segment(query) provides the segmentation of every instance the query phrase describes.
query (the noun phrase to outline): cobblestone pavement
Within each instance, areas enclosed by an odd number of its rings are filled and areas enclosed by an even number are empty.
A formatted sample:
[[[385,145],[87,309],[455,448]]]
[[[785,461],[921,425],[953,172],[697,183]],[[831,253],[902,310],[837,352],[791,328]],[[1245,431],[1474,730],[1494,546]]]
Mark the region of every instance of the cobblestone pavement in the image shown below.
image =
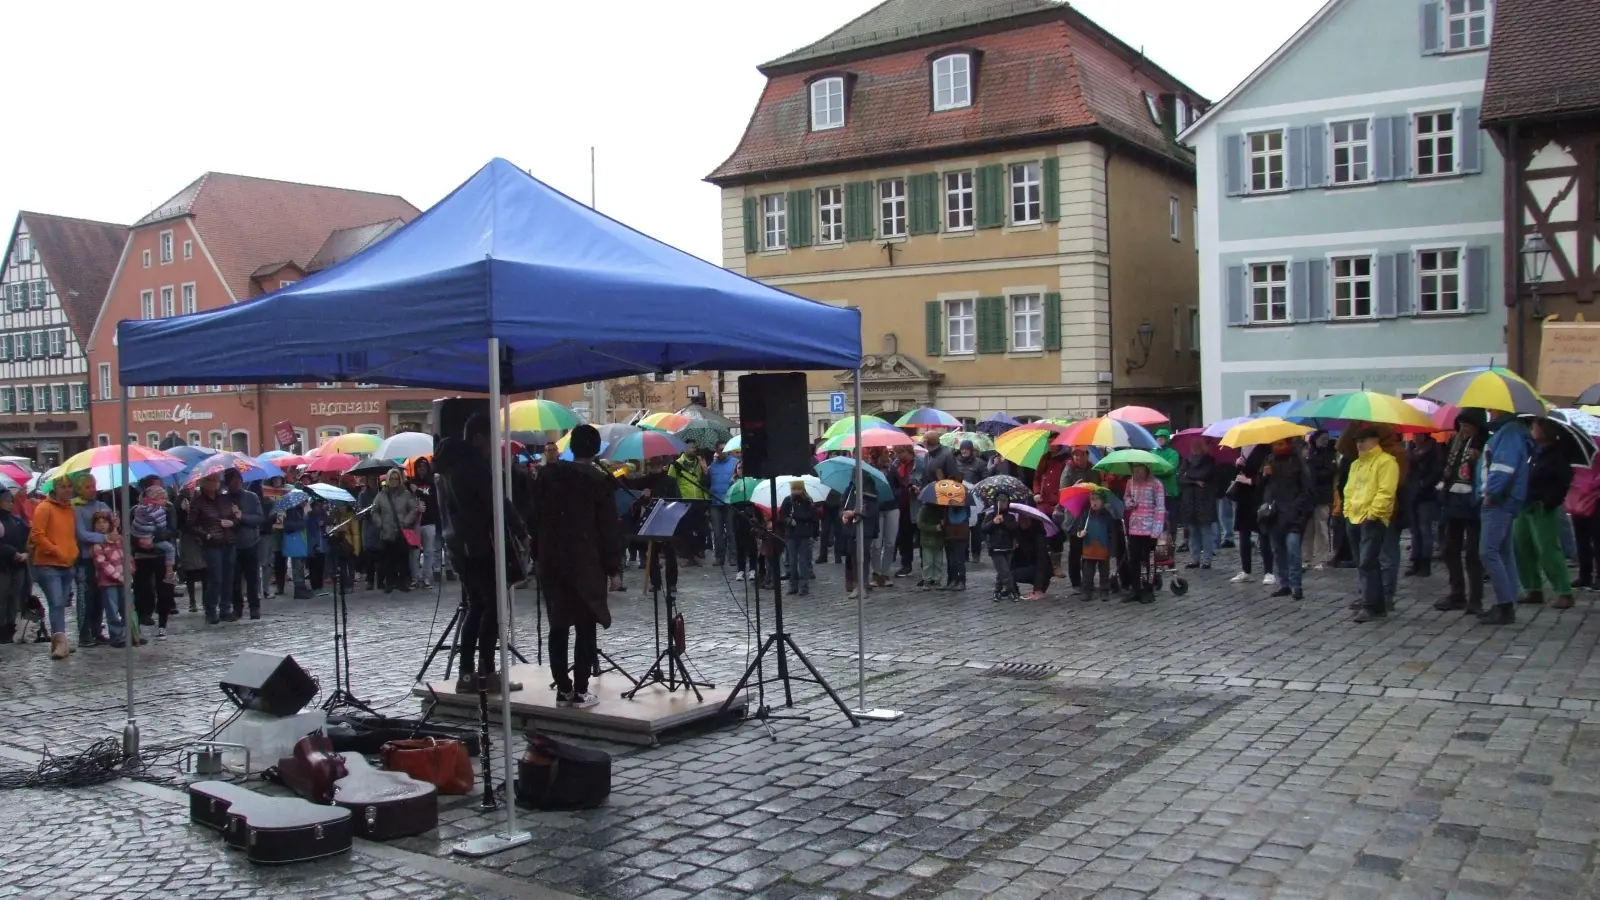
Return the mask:
[[[1350,572],[1308,573],[1306,602],[1268,599],[1262,585],[1230,585],[1218,570],[1198,573],[1190,593],[1148,606],[1083,601],[1057,587],[1047,602],[993,604],[984,575],[964,594],[880,591],[867,598],[867,703],[906,711],[905,719],[852,729],[813,687],[796,694],[808,722],[753,723],[685,736],[658,748],[616,748],[613,798],[600,810],[522,815],[533,843],[471,864],[447,856],[455,841],[496,827],[469,797],[444,801],[439,832],[382,846],[362,843],[348,860],[256,871],[187,822],[172,794],[147,787],[130,802],[126,788],[0,792],[0,896],[551,896],[545,888],[600,898],[984,897],[1585,897],[1596,893],[1595,844],[1600,818],[1600,666],[1592,658],[1600,627],[1591,593],[1569,611],[1521,608],[1517,625],[1496,629],[1428,609],[1443,579],[1406,579],[1396,615],[1380,625],[1349,624]],[[168,639],[138,650],[136,687],[147,745],[203,732],[218,708],[217,680],[244,646],[287,651],[331,686],[331,619],[327,600],[269,602],[264,620],[211,627],[185,613]],[[40,646],[0,648],[8,752],[74,748],[118,732],[123,721],[120,652],[90,649],[53,664]],[[431,594],[362,594],[350,601],[356,690],[363,698],[408,714],[417,708],[405,692],[454,605]],[[743,671],[748,645],[744,586],[708,568],[685,570],[683,599],[694,665],[719,685]],[[837,566],[822,566],[812,596],[785,600],[789,632],[852,703],[856,696],[856,603],[842,599]],[[601,645],[628,666],[650,657],[650,605],[635,591],[612,599],[617,621]],[[530,657],[535,645],[531,599],[519,595],[517,630]]]

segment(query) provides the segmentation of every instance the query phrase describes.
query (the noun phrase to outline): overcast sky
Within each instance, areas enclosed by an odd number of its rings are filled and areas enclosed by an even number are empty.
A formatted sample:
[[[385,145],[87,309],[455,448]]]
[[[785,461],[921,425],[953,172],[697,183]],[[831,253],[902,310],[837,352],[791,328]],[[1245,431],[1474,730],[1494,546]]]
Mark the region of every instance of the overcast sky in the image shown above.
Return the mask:
[[[721,261],[717,191],[701,179],[733,150],[764,84],[754,66],[814,40],[871,7],[877,0],[677,0],[446,2],[161,2],[53,0],[10,18],[3,84],[12,113],[0,143],[0,213],[8,228],[18,208],[129,223],[208,170],[395,193],[426,209],[493,156],[503,156],[578,199],[589,197],[589,147],[596,146],[598,206],[615,218],[699,256]],[[1080,10],[1204,95],[1218,100],[1310,17],[1322,0],[1076,0]]]

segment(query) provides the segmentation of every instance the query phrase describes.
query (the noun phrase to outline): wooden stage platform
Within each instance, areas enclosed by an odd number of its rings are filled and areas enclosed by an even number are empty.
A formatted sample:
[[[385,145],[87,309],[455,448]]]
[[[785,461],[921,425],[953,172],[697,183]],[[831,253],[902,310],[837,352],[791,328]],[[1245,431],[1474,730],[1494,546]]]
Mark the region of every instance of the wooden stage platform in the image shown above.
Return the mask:
[[[522,683],[523,689],[510,694],[513,727],[520,731],[529,729],[646,746],[658,745],[663,735],[692,727],[717,724],[718,711],[731,692],[728,687],[700,688],[703,701],[696,701],[694,693],[684,687],[671,694],[659,683],[644,687],[633,700],[621,699],[620,694],[633,686],[616,672],[591,678],[589,691],[601,699],[598,705],[585,709],[557,708],[548,667],[526,664],[513,666],[513,682]],[[419,697],[424,713],[438,699],[432,714],[477,722],[478,694],[456,694],[453,681],[413,687],[413,695]],[[728,718],[731,722],[743,716],[748,698],[743,692],[729,708]],[[490,720],[499,724],[501,703],[498,695],[489,696]]]

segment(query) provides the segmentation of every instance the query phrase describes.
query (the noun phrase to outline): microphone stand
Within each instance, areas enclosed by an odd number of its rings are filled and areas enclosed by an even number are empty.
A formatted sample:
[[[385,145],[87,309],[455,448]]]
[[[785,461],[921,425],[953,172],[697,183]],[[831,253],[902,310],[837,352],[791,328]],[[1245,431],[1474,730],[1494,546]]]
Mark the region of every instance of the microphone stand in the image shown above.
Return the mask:
[[[343,567],[335,571],[334,602],[334,663],[335,687],[323,703],[322,708],[329,713],[344,707],[354,708],[375,717],[379,715],[373,708],[356,696],[351,685],[350,662],[348,639],[348,608]],[[331,538],[370,511],[376,504],[356,513],[347,520],[324,530],[325,537]]]

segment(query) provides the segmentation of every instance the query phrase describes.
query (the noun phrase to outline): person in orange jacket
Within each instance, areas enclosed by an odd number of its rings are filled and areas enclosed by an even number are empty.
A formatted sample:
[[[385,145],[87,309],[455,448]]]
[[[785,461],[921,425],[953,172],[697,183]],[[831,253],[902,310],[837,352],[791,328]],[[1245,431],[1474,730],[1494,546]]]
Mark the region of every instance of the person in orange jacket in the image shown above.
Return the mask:
[[[66,632],[66,609],[70,601],[73,584],[73,568],[79,560],[79,549],[76,536],[76,512],[72,505],[74,488],[70,478],[58,477],[53,483],[50,496],[36,508],[30,530],[29,543],[35,578],[46,596],[51,640],[51,657],[58,660],[64,659],[72,652]]]

